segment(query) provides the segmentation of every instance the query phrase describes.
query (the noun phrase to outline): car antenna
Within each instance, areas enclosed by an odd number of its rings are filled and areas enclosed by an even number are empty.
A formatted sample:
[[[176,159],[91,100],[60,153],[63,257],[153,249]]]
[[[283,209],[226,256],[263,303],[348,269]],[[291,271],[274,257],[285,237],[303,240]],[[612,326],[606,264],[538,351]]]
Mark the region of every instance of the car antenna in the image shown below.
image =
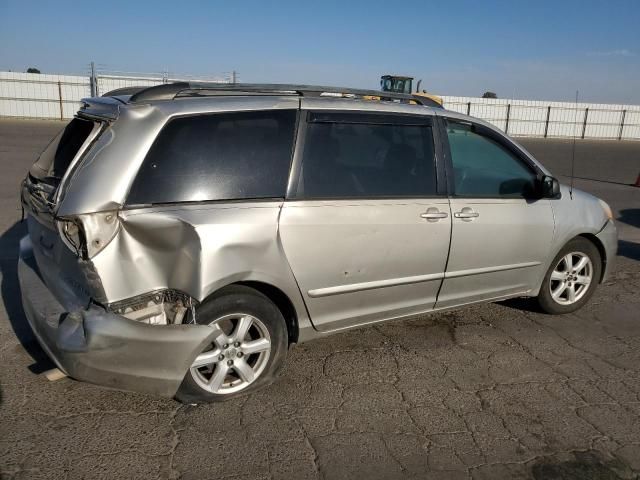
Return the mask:
[[[576,137],[577,117],[579,92],[580,91],[576,90],[575,105],[574,117],[573,132],[573,143],[572,147],[571,168],[570,187],[569,191],[571,200],[573,198],[573,194],[574,172],[575,159]]]

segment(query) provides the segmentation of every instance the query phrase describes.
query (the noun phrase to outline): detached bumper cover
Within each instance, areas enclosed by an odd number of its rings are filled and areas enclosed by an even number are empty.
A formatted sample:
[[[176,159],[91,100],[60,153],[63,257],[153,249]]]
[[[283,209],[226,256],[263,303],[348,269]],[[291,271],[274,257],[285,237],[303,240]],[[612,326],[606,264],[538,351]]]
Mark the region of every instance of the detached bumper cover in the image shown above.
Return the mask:
[[[136,322],[94,306],[73,312],[66,312],[43,281],[33,256],[30,239],[26,237],[21,240],[18,272],[24,310],[28,321],[36,337],[43,348],[60,369],[73,378],[117,389],[142,392],[169,397],[174,396],[194,359],[212,339],[214,333],[209,327],[200,325],[177,325],[155,326]]]
[[[606,261],[602,279],[603,282],[610,276],[615,267],[618,244],[617,230],[613,221],[612,220],[608,220],[604,227],[596,236],[603,244],[606,254]]]

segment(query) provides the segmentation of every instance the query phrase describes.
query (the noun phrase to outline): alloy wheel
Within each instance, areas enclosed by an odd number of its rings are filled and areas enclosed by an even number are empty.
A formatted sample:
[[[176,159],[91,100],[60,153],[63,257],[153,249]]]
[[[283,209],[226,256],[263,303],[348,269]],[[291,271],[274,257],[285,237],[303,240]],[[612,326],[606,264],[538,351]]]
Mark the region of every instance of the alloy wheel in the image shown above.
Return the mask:
[[[581,252],[571,252],[562,257],[552,272],[550,279],[549,285],[551,296],[556,303],[563,305],[570,305],[576,303],[586,294],[593,279],[593,266],[589,257],[585,254]]]
[[[267,328],[264,323],[254,316],[243,313],[224,315],[208,324],[215,332],[213,342],[201,353],[197,356],[190,368],[194,380],[202,389],[215,394],[228,394],[237,392],[246,388],[257,379],[266,367],[271,351],[271,339]]]

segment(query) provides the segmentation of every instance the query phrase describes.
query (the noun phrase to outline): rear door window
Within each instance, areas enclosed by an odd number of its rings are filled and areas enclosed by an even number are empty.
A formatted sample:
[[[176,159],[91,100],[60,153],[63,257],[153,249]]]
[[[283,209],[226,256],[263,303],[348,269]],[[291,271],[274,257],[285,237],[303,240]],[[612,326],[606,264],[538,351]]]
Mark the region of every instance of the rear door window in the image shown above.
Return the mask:
[[[128,205],[217,200],[276,198],[285,196],[293,145],[296,117],[296,110],[272,110],[257,112],[240,112],[192,116],[173,119],[161,131],[144,160],[130,191],[127,201]]]
[[[433,135],[429,119],[359,114],[318,114],[311,116],[306,135],[303,158],[295,197],[315,199],[355,198],[371,199],[376,198],[435,196],[436,192],[436,176]]]

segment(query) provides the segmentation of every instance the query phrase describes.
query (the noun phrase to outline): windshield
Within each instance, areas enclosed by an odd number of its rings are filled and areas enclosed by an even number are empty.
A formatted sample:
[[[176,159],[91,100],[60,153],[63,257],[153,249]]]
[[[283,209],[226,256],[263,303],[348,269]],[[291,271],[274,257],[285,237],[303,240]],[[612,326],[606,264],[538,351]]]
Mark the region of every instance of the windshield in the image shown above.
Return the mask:
[[[78,118],[75,118],[53,139],[39,157],[30,170],[30,175],[36,179],[42,181],[47,180],[54,183],[59,182],[68,168],[71,162],[94,128],[95,123],[91,121]]]

